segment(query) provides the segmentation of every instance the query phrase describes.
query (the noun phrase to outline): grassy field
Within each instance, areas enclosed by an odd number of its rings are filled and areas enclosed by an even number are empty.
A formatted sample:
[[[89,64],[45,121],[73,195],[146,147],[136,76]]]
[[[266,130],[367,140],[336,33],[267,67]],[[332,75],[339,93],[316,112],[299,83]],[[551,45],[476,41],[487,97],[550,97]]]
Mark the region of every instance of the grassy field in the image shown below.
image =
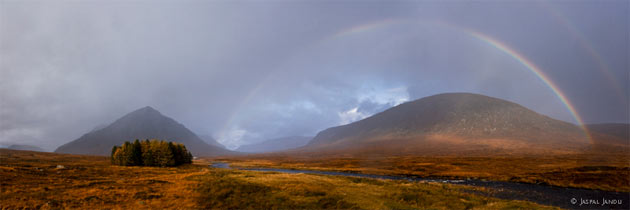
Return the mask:
[[[143,167],[128,167],[111,165],[106,157],[66,155],[0,149],[0,209],[58,209],[62,208],[97,209],[161,209],[166,208],[189,209],[327,209],[335,208],[344,209],[466,209],[514,209],[551,208],[528,202],[501,200],[478,195],[486,189],[445,184],[408,182],[319,175],[272,173],[208,168],[204,162],[173,168]]]
[[[110,165],[109,159],[105,157],[70,155],[60,155],[56,154],[19,151],[0,150],[0,209],[38,208],[45,209],[74,208],[89,209],[127,209],[150,208],[192,208],[196,207],[192,191],[188,186],[193,185],[193,181],[186,179],[186,177],[205,173],[200,166],[184,166],[176,168],[130,167]]]
[[[475,195],[470,193],[484,189],[443,184],[384,180],[362,178],[299,174],[290,174],[271,172],[238,171],[222,169],[211,171],[203,175],[192,177],[193,180],[199,180],[201,185],[197,188],[201,196],[201,208],[223,208],[288,209],[512,209],[553,208],[522,201],[507,201]]]
[[[541,156],[474,156],[468,157],[446,156],[435,156],[431,157],[417,156],[376,157],[364,156],[340,157],[341,156],[328,157],[289,155],[255,155],[229,158],[213,159],[215,161],[225,161],[236,167],[260,167],[315,170],[353,172],[369,174],[428,177],[438,177],[456,179],[470,178],[503,181],[544,184],[565,187],[571,187],[626,192],[630,191],[630,156],[626,154],[576,154]]]

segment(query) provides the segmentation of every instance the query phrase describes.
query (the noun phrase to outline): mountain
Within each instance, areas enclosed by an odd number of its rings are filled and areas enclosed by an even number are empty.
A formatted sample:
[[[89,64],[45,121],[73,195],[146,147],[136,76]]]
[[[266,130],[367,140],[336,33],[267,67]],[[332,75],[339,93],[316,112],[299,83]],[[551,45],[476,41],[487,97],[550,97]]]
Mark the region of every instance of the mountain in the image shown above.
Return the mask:
[[[148,106],[132,112],[126,115],[107,126],[101,129],[97,129],[84,135],[77,139],[61,146],[54,151],[58,153],[84,154],[99,155],[110,155],[113,145],[120,145],[126,141],[132,141],[136,139],[156,139],[165,140],[183,143],[194,156],[211,156],[233,154],[234,152],[215,146],[209,145],[188,129],[181,124],[170,118],[163,115],[158,111]]]
[[[290,137],[285,137],[266,140],[262,142],[258,143],[240,146],[237,150],[241,152],[256,153],[272,152],[285,150],[297,148],[305,145],[314,137],[294,136],[288,136]]]
[[[226,149],[225,146],[220,143],[213,138],[212,136],[208,135],[199,135],[200,138],[205,142],[210,145],[225,149]]]
[[[100,130],[105,128],[109,125],[107,124],[100,124],[96,126],[89,132],[92,132]]]
[[[585,126],[592,132],[596,132],[613,136],[623,139],[627,139],[626,140],[630,139],[630,124],[622,123],[604,123],[600,124],[589,124]]]
[[[592,134],[593,140],[597,143],[617,144],[622,145],[630,145],[630,124],[622,123],[604,123],[600,124],[591,124],[585,125]]]
[[[9,146],[8,145],[7,149],[18,150],[36,151],[40,152],[44,152],[45,150],[39,147],[30,145],[24,145],[14,144]]]
[[[327,129],[318,133],[302,150],[316,151],[337,150],[361,152],[403,153],[424,154],[481,151],[488,152],[492,151],[533,152],[543,152],[550,149],[557,150],[573,150],[581,148],[589,144],[588,139],[582,129],[576,125],[544,116],[515,103],[500,99],[477,94],[465,93],[447,93],[427,97],[398,105],[375,115],[353,123]]]

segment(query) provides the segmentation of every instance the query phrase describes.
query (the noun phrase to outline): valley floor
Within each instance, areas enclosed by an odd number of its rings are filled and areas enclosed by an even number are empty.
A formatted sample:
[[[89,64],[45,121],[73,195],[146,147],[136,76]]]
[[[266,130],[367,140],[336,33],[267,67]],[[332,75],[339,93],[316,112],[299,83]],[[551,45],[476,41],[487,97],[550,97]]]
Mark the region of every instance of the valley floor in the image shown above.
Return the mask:
[[[346,156],[316,156],[276,154],[243,156],[209,159],[208,162],[215,161],[229,162],[233,167],[256,168],[254,167],[333,171],[385,175],[416,177],[426,177],[452,179],[475,179],[539,184],[563,187],[569,187],[600,190],[622,192],[630,192],[630,155],[618,153],[611,154],[591,153],[589,154],[573,154],[540,156],[471,156],[467,157],[457,156],[393,156],[389,157],[360,155]]]
[[[0,149],[0,209],[57,209],[61,208],[80,209],[161,209],[166,208],[189,209],[331,209],[485,209],[535,209],[554,208],[523,201],[504,200],[483,196],[485,188],[436,183],[427,183],[320,175],[246,171],[208,168],[206,162],[197,160],[196,164],[172,168],[140,167],[127,167],[111,165],[106,157],[67,155]]]

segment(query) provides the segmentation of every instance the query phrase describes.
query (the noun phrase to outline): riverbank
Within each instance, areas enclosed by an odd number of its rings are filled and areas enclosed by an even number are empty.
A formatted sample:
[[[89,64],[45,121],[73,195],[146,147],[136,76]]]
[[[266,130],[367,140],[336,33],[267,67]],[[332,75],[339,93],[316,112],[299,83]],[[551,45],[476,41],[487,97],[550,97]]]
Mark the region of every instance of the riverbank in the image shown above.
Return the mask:
[[[477,191],[473,190],[469,192],[481,195],[510,200],[517,200],[528,201],[543,205],[547,205],[570,209],[626,209],[630,208],[629,203],[630,193],[626,192],[616,192],[552,186],[536,184],[481,180],[473,179],[451,179],[425,178],[368,174],[332,171],[301,170],[291,169],[269,168],[237,168],[241,170],[267,172],[274,172],[294,174],[314,174],[338,176],[405,181],[432,183],[440,183],[483,187],[489,189],[486,191]],[[217,162],[212,164],[211,167],[227,169],[231,168],[228,163]]]
[[[233,166],[245,168],[275,168],[305,170],[330,171],[410,177],[438,177],[448,179],[471,179],[528,183],[555,186],[619,192],[630,192],[630,155],[614,153],[607,154],[601,153],[585,153],[581,154],[524,156],[513,155],[495,156],[383,156],[368,154],[360,156],[337,155],[323,156],[311,156],[307,155],[273,153],[265,154],[206,159],[208,163],[215,161],[229,162]]]
[[[204,198],[205,206],[215,208],[298,209],[559,209],[555,207],[547,206],[524,201],[499,199],[482,195],[486,189],[480,187],[423,182],[412,182],[404,180],[396,180],[365,178],[350,176],[333,176],[320,174],[300,173],[286,173],[271,171],[214,168],[207,174],[199,177],[202,184],[202,195],[208,195]]]

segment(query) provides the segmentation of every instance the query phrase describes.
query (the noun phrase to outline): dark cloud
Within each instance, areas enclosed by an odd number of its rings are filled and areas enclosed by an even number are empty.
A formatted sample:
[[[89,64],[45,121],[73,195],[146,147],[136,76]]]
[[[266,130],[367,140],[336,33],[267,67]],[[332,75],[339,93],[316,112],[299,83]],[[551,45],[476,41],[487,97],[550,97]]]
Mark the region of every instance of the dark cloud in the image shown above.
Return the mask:
[[[292,135],[313,135],[322,129],[361,119],[405,101],[445,92],[473,92],[512,100],[536,111],[565,121],[576,122],[565,106],[544,82],[511,56],[489,44],[471,37],[470,30],[482,33],[504,43],[537,65],[566,96],[586,122],[628,122],[629,69],[628,62],[628,1],[587,2],[512,2],[452,1],[448,2],[334,1],[144,1],[122,2],[98,1],[1,1],[0,6],[0,142],[34,144],[50,149],[76,138],[97,126],[114,120],[127,112],[149,105],[174,118],[200,134],[210,134],[231,147],[264,139]]]

